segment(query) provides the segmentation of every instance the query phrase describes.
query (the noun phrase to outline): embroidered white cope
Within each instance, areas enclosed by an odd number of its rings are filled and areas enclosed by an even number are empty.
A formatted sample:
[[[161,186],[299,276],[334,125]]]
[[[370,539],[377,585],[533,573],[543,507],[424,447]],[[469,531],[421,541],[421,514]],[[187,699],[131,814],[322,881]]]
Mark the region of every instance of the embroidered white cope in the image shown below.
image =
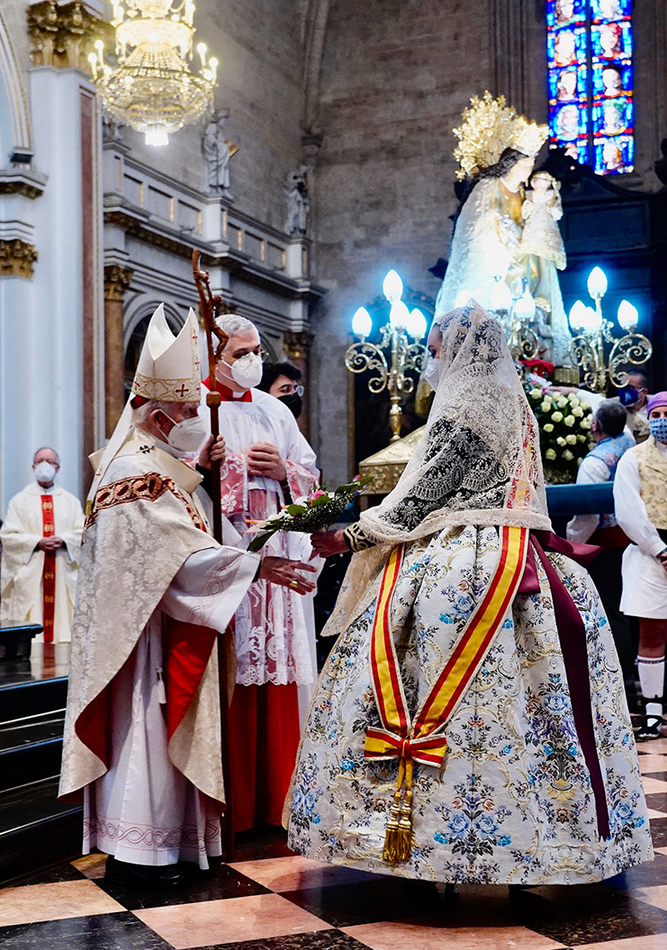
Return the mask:
[[[42,496],[49,493],[52,497],[55,528],[55,535],[63,539],[64,545],[55,554],[55,589],[54,642],[68,642],[71,637],[71,625],[76,589],[79,556],[84,517],[80,502],[75,496],[57,486],[46,491],[34,481],[10,500],[6,518],[0,531],[0,541],[2,545],[0,621],[4,623],[41,624],[43,617],[42,580],[44,553],[37,546],[43,535]],[[44,640],[42,634],[35,639]]]

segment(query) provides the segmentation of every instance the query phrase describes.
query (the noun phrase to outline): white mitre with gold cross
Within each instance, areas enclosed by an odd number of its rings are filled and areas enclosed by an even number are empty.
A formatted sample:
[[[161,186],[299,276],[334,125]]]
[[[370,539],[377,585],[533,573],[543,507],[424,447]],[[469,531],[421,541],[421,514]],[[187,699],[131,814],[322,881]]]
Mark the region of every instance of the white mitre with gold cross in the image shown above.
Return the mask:
[[[134,408],[141,401],[134,398],[138,396],[145,400],[155,400],[169,402],[200,402],[200,391],[199,329],[194,311],[190,309],[183,327],[176,337],[170,328],[165,317],[163,304],[160,304],[151,318],[131,389]]]
[[[170,328],[164,315],[164,305],[160,304],[153,313],[139,359],[128,402],[105,449],[94,453],[90,458],[96,472],[87,499],[91,502],[108,467],[127,439],[133,426],[133,411],[151,400],[170,402],[199,402],[201,389],[198,322],[194,312],[191,308],[183,327],[176,336]]]

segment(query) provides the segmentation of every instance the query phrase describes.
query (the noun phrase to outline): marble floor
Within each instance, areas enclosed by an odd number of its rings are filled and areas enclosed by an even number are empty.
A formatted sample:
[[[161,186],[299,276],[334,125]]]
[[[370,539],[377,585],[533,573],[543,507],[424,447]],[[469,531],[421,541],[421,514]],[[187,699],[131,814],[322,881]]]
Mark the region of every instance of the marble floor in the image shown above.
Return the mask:
[[[45,871],[0,890],[0,950],[240,950],[524,950],[667,950],[667,738],[640,744],[640,757],[656,853],[655,861],[602,884],[570,887],[541,887],[509,892],[506,887],[460,887],[457,894],[446,893],[444,888],[331,867],[293,855],[286,847],[284,831],[271,829],[238,836],[236,861],[207,872],[197,872],[191,884],[173,891],[138,891],[104,883],[104,856],[95,854]]]

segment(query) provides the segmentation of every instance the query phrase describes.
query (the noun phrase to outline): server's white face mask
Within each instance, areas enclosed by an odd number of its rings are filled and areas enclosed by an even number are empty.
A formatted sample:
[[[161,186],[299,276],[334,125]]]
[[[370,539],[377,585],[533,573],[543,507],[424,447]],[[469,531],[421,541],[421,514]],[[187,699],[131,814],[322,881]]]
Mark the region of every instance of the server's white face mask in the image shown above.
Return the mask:
[[[248,353],[229,365],[223,358],[221,361],[228,373],[237,384],[245,389],[250,389],[258,385],[262,378],[262,360],[259,354],[253,353]],[[219,363],[216,372],[216,377],[224,386],[225,380],[225,372],[222,368]]]
[[[51,463],[44,460],[36,464],[33,468],[36,480],[41,483],[47,484],[54,480],[57,471],[55,466]]]
[[[424,378],[434,391],[437,389],[439,379],[441,370],[441,362],[439,357],[435,357],[429,356],[428,361],[423,373]]]

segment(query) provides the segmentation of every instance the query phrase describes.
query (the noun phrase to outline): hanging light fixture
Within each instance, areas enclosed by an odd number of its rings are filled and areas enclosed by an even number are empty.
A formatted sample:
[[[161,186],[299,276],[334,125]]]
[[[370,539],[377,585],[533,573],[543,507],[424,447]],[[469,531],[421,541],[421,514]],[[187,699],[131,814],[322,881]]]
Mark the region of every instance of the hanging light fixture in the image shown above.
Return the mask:
[[[208,59],[204,42],[197,45],[201,68],[198,73],[192,71],[194,27],[193,22],[195,6],[193,0],[111,0],[113,8],[112,25],[115,29],[117,65],[113,67],[104,62],[104,45],[100,39],[95,44],[96,51],[88,56],[97,89],[108,112],[116,119],[145,134],[147,144],[156,146],[167,145],[169,134],[200,119],[212,105],[216,81],[217,59]]]

